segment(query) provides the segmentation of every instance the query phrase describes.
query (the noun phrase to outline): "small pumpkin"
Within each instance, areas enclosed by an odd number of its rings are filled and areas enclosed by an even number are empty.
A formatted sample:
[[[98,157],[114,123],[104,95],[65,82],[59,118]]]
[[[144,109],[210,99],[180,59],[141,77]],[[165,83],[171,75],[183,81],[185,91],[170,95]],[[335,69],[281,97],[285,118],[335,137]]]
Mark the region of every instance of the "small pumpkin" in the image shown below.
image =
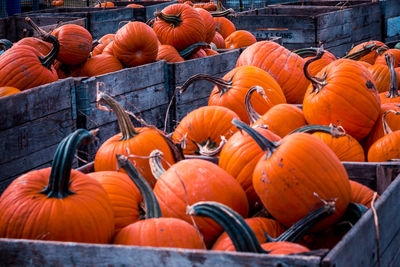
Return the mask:
[[[381,64],[386,65],[387,63],[385,56],[387,54],[391,54],[394,56],[393,65],[394,63],[394,68],[400,67],[400,49],[388,49],[382,54],[376,58],[375,64]]]
[[[224,39],[220,33],[218,32],[216,32],[212,41],[212,43],[214,43],[218,50],[219,49],[226,49],[226,45]]]
[[[214,20],[216,24],[217,29],[217,33],[218,31],[225,40],[230,34],[231,34],[236,31],[236,28],[234,24],[228,19],[224,17],[214,17]]]
[[[355,181],[350,180],[351,192],[351,202],[360,204],[365,206],[369,209],[371,207],[371,203],[375,192],[366,186],[363,185]]]
[[[119,60],[115,57],[111,55],[103,54],[99,54],[99,55],[89,58],[83,65],[80,72],[81,76],[86,76],[90,77],[104,74],[117,71],[123,69],[123,67]]]
[[[105,8],[109,7],[113,7],[115,6],[114,3],[109,1],[105,0],[105,2],[101,2],[101,3],[95,5],[94,7],[98,8],[101,7],[105,7]]]
[[[0,87],[0,97],[4,97],[10,95],[15,94],[20,92],[20,90],[14,87],[4,86],[6,87]]]
[[[184,60],[173,46],[169,45],[159,45],[157,60],[165,60],[168,62],[173,63],[180,62],[184,61]]]
[[[380,54],[382,52],[388,49],[386,45],[380,41],[372,40],[373,41],[364,42],[354,47],[350,50],[349,54],[353,54],[362,50],[367,46],[373,46],[370,52],[360,58],[359,60],[362,61],[366,62],[370,64],[374,64],[376,59]]]
[[[243,30],[237,30],[239,31],[235,31],[225,38],[225,44],[226,48],[231,49],[246,47],[251,45],[257,42],[256,37],[255,39],[254,35],[247,31]]]
[[[53,6],[63,6],[64,5],[64,1],[60,0],[54,0],[56,1],[52,1],[51,4]]]
[[[92,56],[96,56],[97,55],[102,54],[103,51],[108,44],[114,40],[115,36],[115,34],[107,34],[105,35],[99,39],[99,44],[93,48],[92,55]]]

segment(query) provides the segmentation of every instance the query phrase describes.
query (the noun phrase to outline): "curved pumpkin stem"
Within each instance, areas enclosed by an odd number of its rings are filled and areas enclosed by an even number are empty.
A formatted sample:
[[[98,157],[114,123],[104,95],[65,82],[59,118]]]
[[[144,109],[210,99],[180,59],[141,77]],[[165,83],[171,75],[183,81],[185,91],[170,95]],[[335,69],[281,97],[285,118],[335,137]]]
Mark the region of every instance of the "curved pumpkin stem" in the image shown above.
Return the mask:
[[[336,138],[341,137],[346,135],[346,133],[343,127],[340,126],[338,127],[332,124],[329,125],[331,126],[315,125],[310,125],[304,126],[295,130],[289,134],[297,133],[301,132],[302,133],[309,133],[311,134],[317,132],[322,132],[330,134],[332,137]]]
[[[72,164],[77,147],[82,144],[87,144],[93,141],[96,134],[98,130],[92,131],[88,131],[84,129],[79,129],[69,135],[61,141],[55,153],[53,161],[50,175],[48,184],[43,191],[39,192],[46,195],[49,198],[57,198],[62,199],[75,193],[69,190],[70,179]]]
[[[187,214],[193,216],[209,217],[218,223],[230,237],[235,248],[239,252],[268,253],[268,251],[264,250],[261,246],[257,238],[252,230],[241,216],[230,208],[220,203],[209,201],[205,201],[203,202],[199,202],[187,208]]]
[[[394,68],[394,63],[395,61],[393,53],[386,53],[385,55],[385,59],[389,69],[390,73],[390,88],[388,93],[386,96],[386,97],[391,98],[395,98],[400,96],[399,91],[398,93],[397,74]]]
[[[230,90],[232,86],[232,80],[233,76],[230,80],[227,81],[221,78],[211,76],[207,74],[196,74],[188,79],[181,87],[180,92],[184,93],[187,89],[193,82],[201,80],[205,80],[211,82],[216,86],[217,86],[219,90],[220,96],[222,96]]]
[[[127,156],[118,154],[117,157],[118,166],[124,169],[128,175],[137,187],[141,194],[145,205],[146,213],[145,219],[158,218],[162,217],[162,213],[157,199],[150,186],[133,165],[129,160]]]
[[[392,131],[387,122],[386,119],[387,114],[392,113],[396,115],[400,115],[400,112],[393,110],[387,110],[389,111],[385,111],[382,117],[383,127],[385,136],[386,135],[392,133]]]
[[[209,12],[213,17],[225,17],[231,14],[235,13],[235,11],[231,8],[229,8],[229,9],[221,11],[217,11]]]
[[[292,52],[298,55],[303,58],[307,57],[311,57],[316,56],[319,48],[314,47],[310,47],[308,48],[304,48],[296,50],[295,50]]]
[[[323,75],[325,76],[321,78],[312,76],[309,72],[308,70],[308,66],[315,61],[319,60],[323,55],[325,52],[322,48],[318,49],[317,54],[314,58],[309,59],[304,65],[303,70],[305,77],[312,83],[313,87],[313,92],[317,93],[316,94],[320,92],[325,85],[327,84],[326,81],[327,74]]]
[[[272,105],[272,104],[268,98],[265,93],[265,90],[260,86],[255,86],[251,88],[250,88],[246,94],[245,99],[245,107],[251,124],[255,123],[257,120],[261,118],[261,115],[257,113],[251,104],[251,97],[254,92],[256,92],[263,96],[264,99]]]
[[[13,46],[13,43],[7,39],[0,39],[0,50],[5,51],[9,49]]]
[[[207,43],[203,42],[199,42],[191,45],[183,50],[179,52],[179,54],[182,58],[186,59],[196,50],[203,47],[207,47],[208,45]]]
[[[342,58],[355,60],[357,61],[359,60],[366,55],[373,51],[378,49],[380,47],[374,43],[363,46],[361,49],[360,49],[355,52],[346,55]]]
[[[155,12],[154,15],[155,17],[160,19],[172,25],[173,27],[174,28],[180,25],[182,21],[181,17],[181,13],[180,13],[177,15],[167,15],[161,12]]]
[[[211,143],[210,139],[207,139],[207,140],[204,144],[200,144],[193,140],[192,140],[197,147],[198,149],[197,153],[204,156],[211,156],[209,157],[215,156],[219,153],[220,153],[223,147],[227,141],[224,136],[221,136],[221,141],[218,147],[212,148],[210,148],[210,143]]]
[[[110,111],[110,110],[103,106],[101,106],[101,102],[102,103],[109,106],[114,113],[117,118],[118,123],[122,134],[121,140],[128,140],[136,136],[138,133],[135,129],[133,124],[129,117],[129,116],[121,105],[113,98],[108,95],[103,93],[99,93],[97,97],[97,106],[98,108],[106,111]]]
[[[239,120],[235,118],[231,121],[239,130],[243,130],[249,134],[260,147],[263,151],[268,151],[267,158],[270,158],[272,154],[276,151],[280,144],[276,142],[271,141],[256,131],[248,125]]]
[[[162,164],[161,160],[163,156],[163,153],[159,150],[156,149],[151,152],[150,155],[149,163],[151,171],[154,177],[158,180],[165,171],[165,170]]]

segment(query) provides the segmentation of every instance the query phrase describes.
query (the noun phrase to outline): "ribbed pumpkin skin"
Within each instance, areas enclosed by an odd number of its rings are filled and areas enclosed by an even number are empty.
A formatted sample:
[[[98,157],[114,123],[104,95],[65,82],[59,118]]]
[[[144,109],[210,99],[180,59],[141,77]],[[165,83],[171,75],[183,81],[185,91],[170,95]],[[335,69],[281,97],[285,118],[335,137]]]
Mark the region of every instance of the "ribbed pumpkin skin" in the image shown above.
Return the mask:
[[[352,197],[350,202],[362,204],[368,208],[372,207],[371,206],[371,202],[373,198],[374,192],[374,191],[367,187],[357,182],[350,180],[351,192]]]
[[[193,52],[192,56],[191,54],[188,59],[193,59],[207,57],[207,53],[202,49],[197,50],[194,54]]]
[[[132,67],[149,63],[153,62],[156,60],[158,52],[158,44],[157,37],[155,33],[150,26],[142,22],[136,22],[130,22],[117,31],[114,41],[113,50],[114,55],[124,64],[129,67]]]
[[[345,169],[333,151],[325,144],[314,136],[303,133],[295,133],[285,137],[281,141],[282,143],[268,160],[265,156],[262,156],[255,168],[253,175],[253,186],[267,210],[275,219],[287,227],[289,227],[296,222],[308,214],[313,207],[321,201],[313,195],[315,191],[322,199],[337,199],[335,203],[336,208],[336,212],[327,218],[315,225],[312,229],[316,231],[320,230],[336,222],[344,213],[350,200],[350,186],[348,177]]]
[[[139,221],[126,227],[119,232],[114,239],[114,244],[157,247],[167,247],[193,249],[204,249],[204,245],[200,236],[194,227],[186,221],[174,218],[164,218],[155,218]]]
[[[202,201],[215,201],[226,205],[234,210],[244,217],[248,215],[248,205],[245,193],[239,183],[229,174],[215,164],[205,160],[197,159],[181,160],[172,166],[159,178],[154,188],[154,192],[160,205],[164,217],[173,217],[182,219],[192,224],[192,219],[186,213],[187,206]],[[207,247],[210,247],[212,243],[222,231],[221,227],[211,219],[199,217],[194,217],[196,224],[203,236]],[[184,184],[187,192],[188,203],[186,203],[185,192],[182,183]]]
[[[228,81],[232,78],[232,86],[225,94],[221,95],[217,86],[214,86],[209,98],[208,105],[223,106],[230,109],[236,113],[242,121],[248,124],[250,121],[245,106],[245,96],[249,89],[257,85],[262,87],[264,90],[268,100],[264,99],[260,94],[254,92],[251,98],[251,103],[253,107],[258,113],[263,114],[276,104],[286,103],[286,99],[278,83],[274,79],[273,77],[263,70],[257,67],[251,66],[243,66],[234,68],[223,77],[224,80]]]
[[[43,55],[48,55],[51,50],[53,46],[52,45],[52,44],[33,37],[27,37],[18,41],[15,45],[27,45],[32,47],[36,49]]]
[[[224,146],[220,154],[218,165],[234,177],[240,184],[246,193],[249,204],[250,210],[257,211],[262,205],[260,200],[253,187],[252,180],[252,174],[255,167],[263,153],[261,149],[249,135],[243,131],[239,131],[232,136]],[[255,130],[272,141],[279,141],[281,138],[265,128],[256,127]]]
[[[359,61],[363,61],[368,63],[370,64],[374,64],[376,59],[378,56],[378,54],[376,50],[374,50],[369,53],[361,58]],[[385,46],[385,44],[379,41],[368,41],[370,42],[365,42],[358,45],[352,48],[348,54],[350,54],[356,52],[364,47],[364,46],[375,43],[377,45],[381,47]]]
[[[130,8],[138,8],[145,7],[143,5],[137,4],[129,4],[125,7]]]
[[[113,237],[114,231],[114,225],[113,212],[111,208],[107,194],[99,183],[89,178],[85,174],[72,169],[70,181],[70,190],[75,193],[63,199],[53,198],[49,198],[44,194],[39,193],[48,183],[51,168],[46,168],[40,170],[32,171],[19,177],[5,190],[0,199],[0,237],[5,238],[15,238],[48,240],[82,242],[93,243],[109,243]]]
[[[400,67],[400,49],[390,49],[386,51],[381,55],[376,58],[375,64],[380,64],[387,65],[385,58],[385,54],[390,53],[392,53],[393,54],[395,59],[394,64],[394,66],[395,68]]]
[[[108,44],[114,40],[115,36],[115,34],[107,34],[105,35],[99,39],[99,44],[95,47],[94,48],[92,52],[92,56],[96,56],[97,55],[102,54],[102,53],[104,49]]]
[[[288,103],[292,103],[298,104],[302,103],[304,95],[309,84],[309,81],[304,77],[303,68],[305,62],[304,59],[276,43],[269,41],[262,41],[254,44],[245,49],[239,57],[236,66],[240,66],[249,65],[258,67],[268,72],[278,82],[286,97]]]
[[[306,123],[303,112],[301,109],[293,105],[287,104],[279,104],[274,106],[270,109],[256,121],[253,125],[267,125],[269,130],[276,134],[282,138],[293,131],[301,127],[306,125]]]
[[[257,42],[256,37],[255,39],[254,35],[247,31],[243,30],[239,30],[232,33],[228,36],[225,39],[225,44],[226,48],[230,49],[246,47],[251,45]]]
[[[92,49],[92,36],[86,29],[81,26],[73,24],[67,24],[53,30],[51,34],[55,36],[59,40],[60,46],[60,50],[57,59],[63,63],[70,65],[79,65],[85,61],[88,57]]]
[[[117,171],[117,165],[116,154],[119,154],[128,156],[127,148],[129,150],[130,154],[140,156],[148,157],[153,150],[158,149],[163,153],[163,157],[168,163],[173,164],[174,162],[174,158],[170,148],[164,139],[157,130],[145,128],[136,128],[139,134],[128,140],[121,140],[121,133],[114,135],[101,145],[96,154],[94,162],[94,168],[96,172],[109,170],[113,171]],[[156,180],[152,174],[151,171],[148,159],[134,158],[130,158],[131,161],[140,173],[147,181],[153,188]],[[163,163],[164,169],[169,167],[164,161]]]
[[[216,32],[214,37],[212,41],[215,44],[218,49],[225,49],[226,47],[224,39],[220,33],[218,32]]]
[[[113,48],[114,44],[114,41],[111,42],[105,47],[104,48],[102,51],[102,54],[110,55],[114,56]]]
[[[166,61],[171,63],[178,62],[183,62],[184,60],[179,54],[178,52],[173,46],[169,45],[160,45],[158,51],[157,60],[166,60]]]
[[[212,16],[208,11],[202,8],[196,8],[196,12],[197,10],[203,19],[205,27],[206,33],[205,41],[207,44],[211,43],[215,35],[216,31],[216,24],[213,17]]]
[[[389,103],[395,103],[400,104],[400,97],[397,96],[393,97],[389,97],[387,96],[389,92],[387,91],[380,93],[379,96],[381,101],[381,105]],[[400,67],[396,68],[395,69],[397,79],[397,83],[398,89],[400,86]]]
[[[34,87],[53,82],[58,80],[58,76],[53,66],[50,70],[44,67],[40,62],[38,57],[43,55],[37,50],[29,46],[23,45],[17,45],[19,46],[14,46],[3,53],[0,58],[0,87],[5,86],[14,87],[19,89],[22,91]]]
[[[20,90],[16,88],[12,87],[4,86],[6,87],[0,87],[0,97],[2,97],[18,93],[20,92]]]
[[[210,49],[202,49],[206,52],[207,56],[218,55],[219,53],[217,51]]]
[[[187,141],[187,146],[182,150],[186,154],[194,154],[198,149],[193,141],[194,141],[200,144],[205,143],[208,139],[217,146],[218,146],[221,140],[221,135],[228,139],[238,130],[231,122],[234,118],[238,118],[237,114],[227,108],[218,106],[204,106],[206,107],[201,107],[191,112],[184,117],[174,131],[172,137],[174,141],[179,143],[185,137]]]
[[[367,69],[356,61],[345,59],[339,59],[329,65],[319,73],[319,77],[323,72],[327,73],[326,84],[319,93],[313,92],[313,85],[309,86],[305,95],[303,105],[304,116],[309,124],[328,125],[333,124],[343,126],[346,132],[358,140],[360,140],[369,134],[374,124],[378,118],[380,110],[380,101],[376,90],[372,88],[368,88],[367,83],[373,83],[373,78]]]
[[[368,151],[368,162],[383,162],[387,161],[391,159],[400,159],[400,131],[395,131],[388,134],[379,139],[372,145]]]
[[[331,53],[327,51],[325,51],[325,52],[321,58],[311,63],[308,68],[309,72],[314,76],[318,74],[321,70],[332,62],[336,60],[336,57]],[[307,57],[303,59],[306,61],[312,58],[313,57]]]
[[[180,51],[195,43],[204,42],[206,38],[206,29],[202,18],[198,11],[192,7],[188,5],[184,4],[175,4],[168,6],[162,10],[162,13],[166,15],[176,15],[181,14],[180,18],[182,21],[176,28],[173,24],[164,21],[159,18],[156,18],[153,25],[153,28],[159,40],[163,44],[168,44],[173,46],[179,51]]]
[[[139,191],[127,174],[121,172],[107,171],[103,171],[101,172],[97,172],[89,173],[88,176],[98,181],[107,193],[114,214],[115,228],[115,233],[117,233],[126,226],[139,220],[140,215],[139,210],[139,206],[142,201],[142,197]]]
[[[299,244],[289,242],[285,242],[283,241],[281,242],[271,242],[265,243],[260,246],[266,250],[268,250],[272,251],[268,254],[273,255],[287,255],[295,253],[309,252],[310,250],[307,248]]]
[[[266,238],[265,233],[269,235],[271,238],[275,238],[282,234],[286,230],[285,227],[280,224],[276,221],[271,219],[259,217],[254,217],[252,218],[245,219],[246,222],[254,232],[259,242],[263,243],[267,242]],[[223,232],[218,238],[211,249],[219,251],[236,251],[234,246],[230,238],[226,232]]]
[[[389,90],[390,84],[390,73],[389,69],[387,65],[380,64],[371,65],[368,69],[370,72],[375,82],[376,87],[379,93],[381,93]],[[400,82],[400,76],[398,79],[399,79]]]
[[[236,31],[235,25],[228,19],[224,17],[214,17],[214,20],[216,24],[217,30],[225,40],[229,35],[235,31]]]
[[[344,136],[338,137],[334,137],[330,134],[321,132],[317,132],[312,134],[312,135],[316,137],[322,141],[331,148],[334,153],[336,154],[340,161],[346,161],[365,162],[365,155],[363,148],[358,141],[351,136],[347,134]]]
[[[384,133],[382,117],[385,112],[386,111],[390,110],[399,111],[400,113],[400,107],[398,102],[398,104],[394,103],[387,103],[381,105],[381,110],[380,115],[373,128],[368,136],[366,141],[365,146],[366,151],[368,151],[369,147],[376,141],[385,135],[384,134]],[[400,130],[400,116],[396,116],[395,114],[391,113],[390,113],[386,115],[386,123],[387,121],[389,127],[394,131]]]
[[[81,75],[84,76],[88,76],[90,77],[104,74],[117,71],[123,69],[123,67],[120,61],[115,57],[111,55],[101,54],[90,58],[86,61],[82,67],[81,71]]]

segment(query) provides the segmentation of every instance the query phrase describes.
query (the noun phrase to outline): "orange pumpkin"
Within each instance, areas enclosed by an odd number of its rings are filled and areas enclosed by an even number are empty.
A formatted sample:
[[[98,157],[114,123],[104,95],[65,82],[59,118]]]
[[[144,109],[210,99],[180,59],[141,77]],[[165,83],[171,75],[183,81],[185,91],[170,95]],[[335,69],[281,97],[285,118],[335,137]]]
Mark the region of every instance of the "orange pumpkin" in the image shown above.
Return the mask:
[[[203,19],[205,27],[206,33],[205,41],[207,44],[211,43],[215,35],[216,31],[216,24],[212,16],[209,12],[204,9],[200,8],[196,8],[196,9],[199,13]]]
[[[159,45],[157,60],[165,60],[168,62],[172,63],[176,62],[180,62],[184,61],[184,60],[173,46],[169,45]]]
[[[363,185],[357,182],[350,180],[351,192],[351,202],[356,203],[358,203],[365,206],[368,208],[372,207],[371,206],[371,202],[373,198],[375,192],[366,186]]]
[[[352,48],[348,54],[352,54],[357,52],[369,45],[373,45],[375,46],[372,50],[372,51],[361,57],[359,60],[362,61],[366,62],[370,64],[374,64],[376,59],[379,55],[382,50],[387,49],[387,46],[383,43],[379,41],[374,40],[372,41],[364,42]]]
[[[394,58],[393,65],[394,63],[394,68],[400,67],[400,49],[390,49],[386,51],[381,55],[376,58],[375,64],[380,64],[387,65],[387,60],[386,62],[385,55],[388,54],[393,54]]]
[[[83,65],[81,69],[81,76],[88,76],[90,77],[104,74],[117,71],[123,69],[123,67],[119,60],[115,57],[110,55],[102,54],[95,56],[88,59]]]
[[[231,34],[236,31],[235,25],[228,19],[224,17],[214,17],[214,20],[216,24],[217,30],[217,32],[219,32],[223,38],[224,39],[225,39]]]
[[[115,6],[114,3],[109,1],[105,0],[105,2],[98,4],[97,3],[94,7],[98,8],[101,7],[107,7],[105,8],[109,7],[113,7]]]
[[[15,44],[15,46],[20,45],[27,45],[32,47],[38,50],[42,55],[46,55],[49,54],[52,49],[52,44],[39,39],[34,37],[27,37],[22,39]]]
[[[224,39],[220,33],[218,32],[216,32],[214,37],[212,41],[212,43],[214,43],[218,50],[219,49],[225,49],[226,47]]]
[[[15,94],[19,92],[20,92],[20,90],[16,88],[12,87],[4,86],[6,87],[0,87],[0,97],[4,97],[10,95]]]
[[[227,37],[225,39],[225,44],[226,48],[230,49],[246,47],[251,45],[257,42],[256,37],[255,39],[254,35],[247,31],[243,30],[239,30],[232,33]]]
[[[115,34],[107,34],[105,35],[99,39],[99,44],[96,46],[94,48],[92,52],[92,56],[96,56],[97,55],[102,54],[103,51],[108,44],[114,40],[115,36]]]

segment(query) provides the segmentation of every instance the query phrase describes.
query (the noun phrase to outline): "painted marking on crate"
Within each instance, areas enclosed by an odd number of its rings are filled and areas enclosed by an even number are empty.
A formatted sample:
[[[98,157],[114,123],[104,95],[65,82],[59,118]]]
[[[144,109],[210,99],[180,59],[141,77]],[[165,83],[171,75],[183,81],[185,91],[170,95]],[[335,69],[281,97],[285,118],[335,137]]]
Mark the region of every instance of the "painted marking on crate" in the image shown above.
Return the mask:
[[[391,18],[387,20],[387,36],[389,37],[394,36],[400,34],[400,16],[392,18]]]

